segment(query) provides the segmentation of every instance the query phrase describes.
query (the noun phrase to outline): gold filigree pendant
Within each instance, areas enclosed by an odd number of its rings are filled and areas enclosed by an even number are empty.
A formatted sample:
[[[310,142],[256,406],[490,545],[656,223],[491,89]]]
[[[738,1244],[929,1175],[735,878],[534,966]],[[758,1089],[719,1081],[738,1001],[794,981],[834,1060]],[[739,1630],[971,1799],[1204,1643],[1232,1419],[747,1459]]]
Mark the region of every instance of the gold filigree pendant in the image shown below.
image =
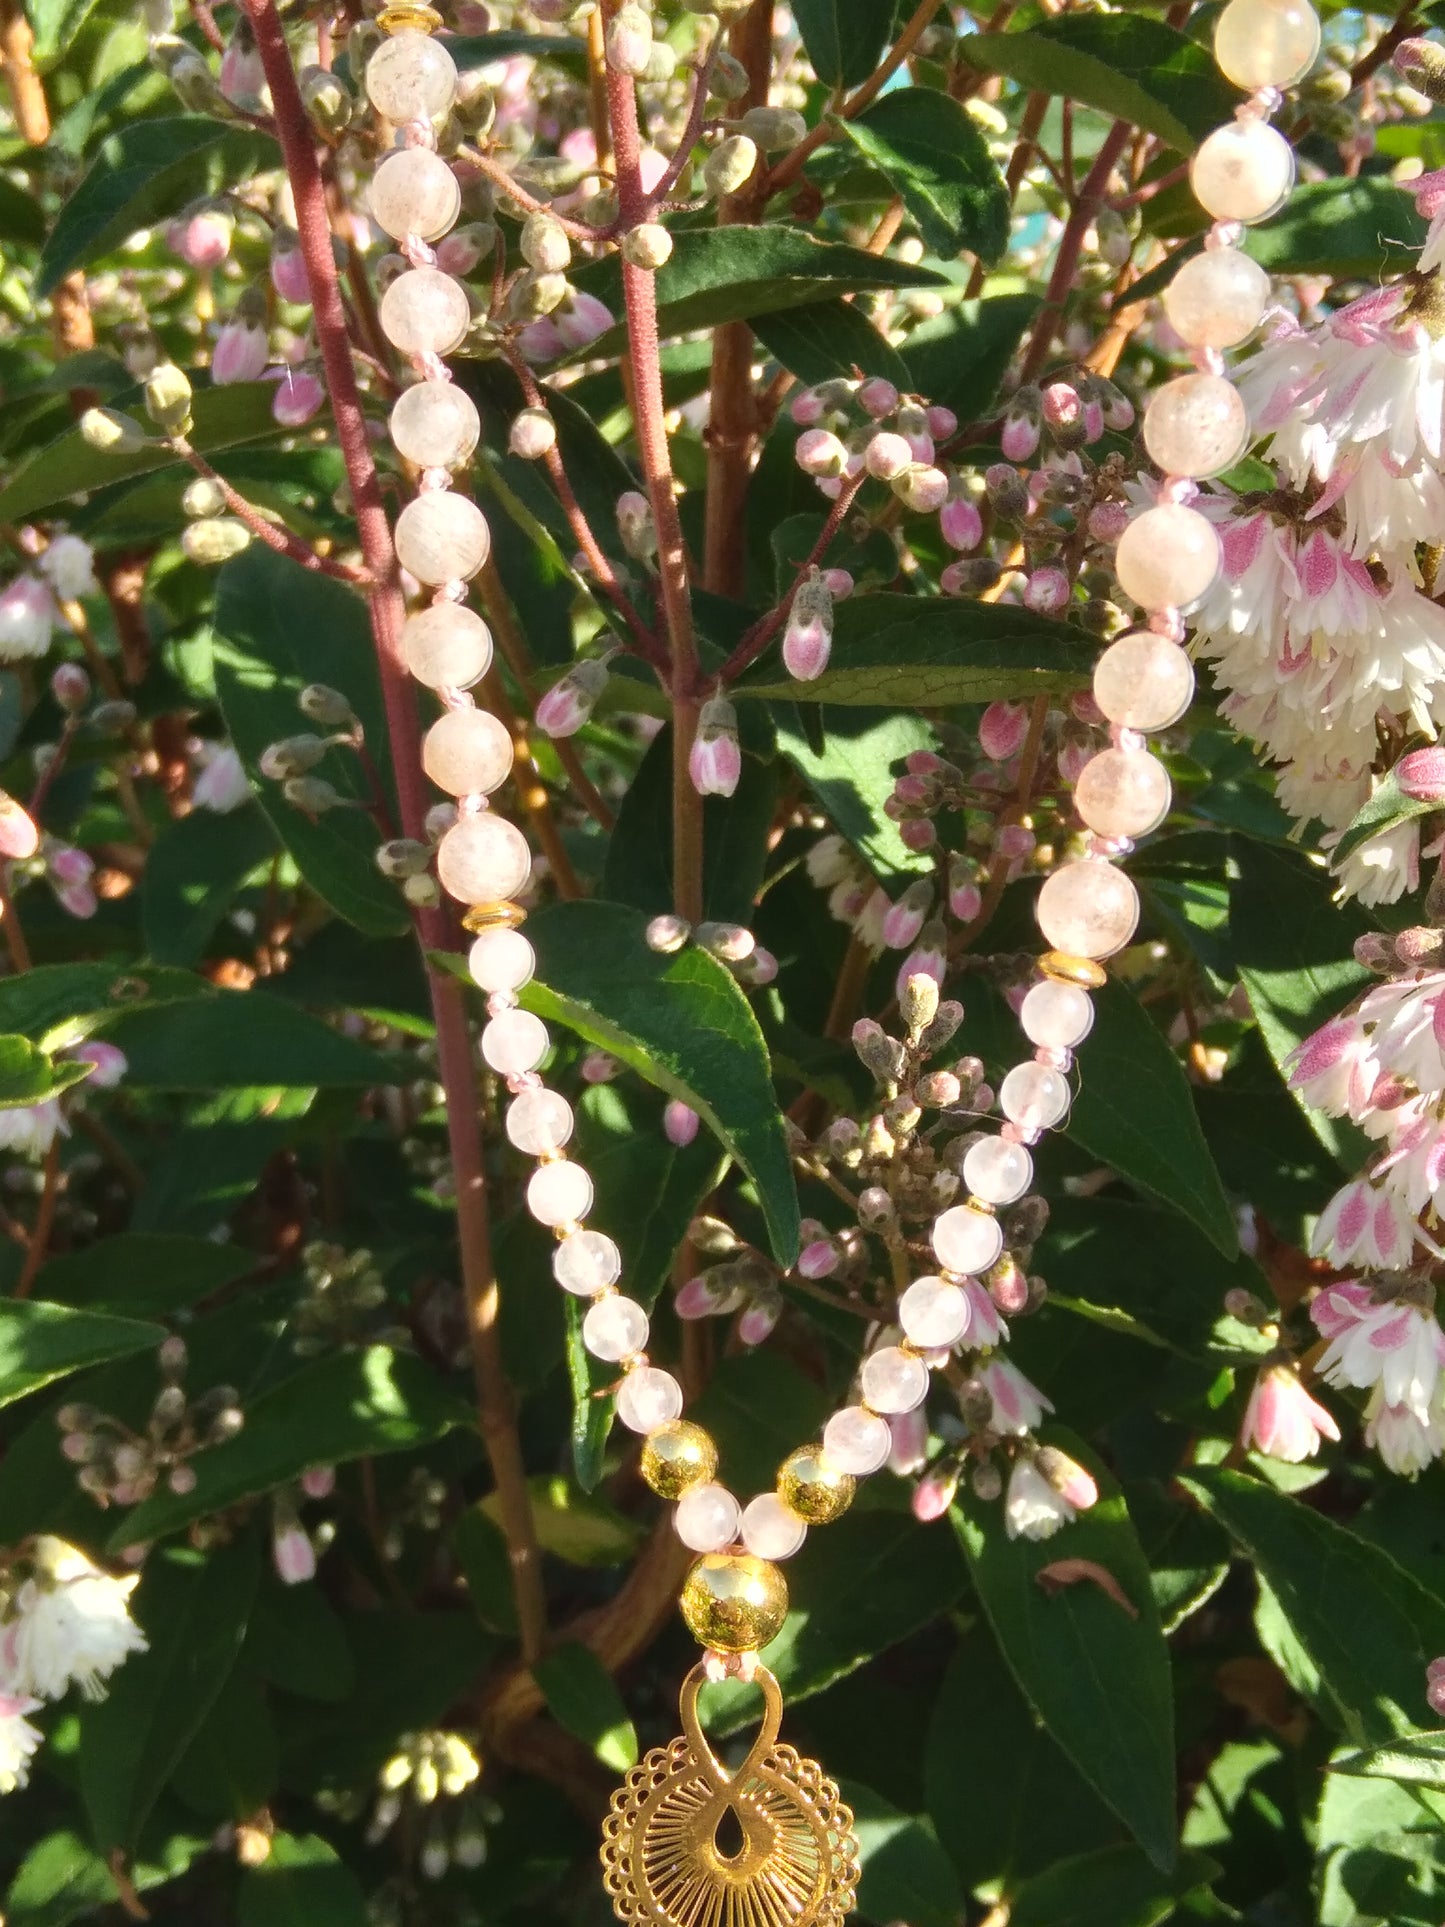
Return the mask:
[[[706,1675],[700,1663],[685,1679],[679,1696],[683,1736],[649,1753],[613,1795],[600,1849],[606,1888],[620,1921],[667,1927],[839,1927],[854,1906],[860,1867],[852,1813],[818,1764],[777,1743],[782,1707],[781,1688],[761,1665],[755,1674],[766,1701],[760,1733],[743,1762],[730,1772],[717,1760],[699,1728],[696,1698]]]

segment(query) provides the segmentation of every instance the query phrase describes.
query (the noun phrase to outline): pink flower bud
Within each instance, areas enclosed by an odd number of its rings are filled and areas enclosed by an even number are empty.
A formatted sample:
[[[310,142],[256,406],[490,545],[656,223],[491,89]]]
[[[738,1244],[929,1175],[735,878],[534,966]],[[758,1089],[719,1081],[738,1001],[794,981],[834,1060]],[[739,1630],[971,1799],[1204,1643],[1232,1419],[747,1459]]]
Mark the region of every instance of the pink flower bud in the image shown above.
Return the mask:
[[[1445,801],[1445,746],[1434,745],[1409,752],[1395,765],[1394,772],[1401,793],[1412,800],[1432,803]]]
[[[1005,762],[1018,753],[1028,732],[1029,707],[1021,702],[995,701],[986,708],[979,722],[979,741],[981,750],[992,761]]]
[[[80,920],[88,920],[98,912],[98,898],[90,883],[77,883],[57,887],[55,891],[56,899],[69,915]]]
[[[930,405],[926,412],[928,431],[939,443],[948,441],[958,430],[958,419],[953,410],[941,405]]]
[[[735,710],[727,698],[713,697],[703,704],[696,734],[689,755],[689,774],[695,789],[702,795],[716,794],[732,796],[741,777],[742,765]]]
[[[298,427],[313,419],[326,400],[326,389],[315,373],[305,368],[293,369],[287,367],[278,380],[272,407],[273,418],[282,426]]]
[[[1031,386],[1018,391],[1004,417],[1001,433],[1001,452],[1010,463],[1020,463],[1028,460],[1038,449],[1042,416],[1042,396],[1037,388]]]
[[[83,666],[77,663],[61,663],[53,672],[51,680],[51,692],[58,705],[68,711],[75,712],[83,708],[89,700],[91,692],[91,683],[89,675]]]
[[[334,1467],[326,1465],[308,1469],[301,1476],[299,1483],[304,1495],[313,1500],[322,1500],[330,1496],[334,1490],[336,1482],[336,1475]]]
[[[956,1494],[957,1480],[953,1474],[932,1473],[920,1480],[914,1491],[911,1502],[912,1515],[921,1523],[932,1523],[946,1514]]]
[[[229,100],[244,107],[253,107],[262,103],[266,89],[266,76],[249,23],[242,16],[222,57],[219,75],[220,92]]]
[[[554,361],[565,352],[566,344],[551,316],[530,322],[519,330],[517,337],[517,348],[529,365],[540,365]]]
[[[864,451],[864,464],[868,473],[877,479],[890,481],[905,471],[915,459],[908,440],[899,434],[883,431],[872,436]]]
[[[550,737],[558,740],[575,734],[590,717],[608,680],[608,669],[605,661],[599,658],[580,661],[539,699],[535,713],[536,724]]]
[[[1071,788],[1078,782],[1083,770],[1093,758],[1094,750],[1088,743],[1074,739],[1063,742],[1057,753],[1057,768],[1062,781]]]
[[[56,884],[66,886],[88,883],[93,874],[95,865],[87,853],[73,846],[58,845],[47,853],[47,868],[51,877]]]
[[[790,613],[782,645],[783,662],[789,673],[798,681],[812,681],[822,674],[827,665],[831,650],[831,631],[816,614],[799,616],[796,609]]]
[[[436,244],[436,265],[443,272],[457,278],[464,278],[474,270],[482,258],[484,252],[477,223],[454,231]]]
[[[946,971],[946,959],[942,950],[928,945],[921,945],[905,958],[895,978],[895,994],[901,1002],[909,979],[916,975],[925,976],[941,989]]]
[[[743,1311],[738,1321],[737,1330],[739,1342],[746,1347],[754,1347],[766,1341],[776,1325],[783,1309],[783,1298],[776,1290],[759,1293]]]
[[[982,542],[983,528],[981,515],[975,504],[966,497],[956,496],[946,502],[940,512],[940,531],[950,547],[960,551],[972,551]]]
[[[1068,703],[1070,712],[1077,721],[1090,727],[1100,728],[1107,725],[1107,719],[1090,691],[1075,691],[1069,696]]]
[[[921,465],[908,469],[892,481],[893,492],[911,511],[924,514],[938,513],[948,500],[950,486],[948,477],[943,471],[933,466]]]
[[[812,1280],[820,1279],[832,1275],[842,1258],[838,1248],[830,1237],[821,1236],[804,1245],[799,1255],[796,1268],[802,1277]]]
[[[822,428],[809,428],[800,436],[795,446],[795,461],[805,473],[818,477],[837,477],[842,474],[847,462],[848,452],[841,440],[830,431]]]
[[[1039,1452],[1037,1465],[1053,1487],[1067,1502],[1078,1510],[1087,1510],[1097,1502],[1098,1490],[1096,1482],[1083,1466],[1056,1447],[1045,1447]]]
[[[570,300],[557,310],[553,318],[558,332],[566,348],[576,351],[584,349],[613,327],[614,318],[610,310],[597,297],[580,290],[573,290]]]
[[[312,300],[302,252],[294,236],[284,231],[279,231],[273,243],[270,267],[271,277],[274,288],[283,301],[298,305],[308,305]]]
[[[920,879],[909,886],[897,903],[891,905],[883,920],[882,934],[885,947],[896,950],[906,950],[915,942],[932,907],[933,889],[929,881]]]
[[[1047,385],[1042,391],[1042,409],[1043,419],[1051,429],[1073,429],[1083,422],[1083,403],[1076,388],[1069,382],[1057,381]]]
[[[742,975],[755,987],[764,987],[776,979],[779,969],[778,958],[763,945],[755,945],[751,955],[743,962]]]
[[[665,1107],[663,1115],[664,1132],[669,1142],[680,1149],[692,1143],[698,1133],[700,1122],[698,1114],[679,1100],[672,1100]]]
[[[622,1067],[618,1061],[605,1052],[593,1049],[584,1055],[580,1068],[580,1072],[583,1082],[592,1085],[601,1085],[613,1081],[619,1074]]]
[[[801,428],[813,427],[820,422],[827,408],[822,398],[814,389],[805,389],[795,396],[790,406],[790,416],[795,425]]]
[[[873,419],[882,419],[893,413],[899,406],[900,396],[895,386],[884,378],[874,377],[864,381],[857,391],[856,400],[865,413]]]
[[[933,847],[938,842],[938,832],[935,824],[929,818],[916,818],[899,823],[899,834],[906,847],[916,853],[921,853]]]
[[[1032,853],[1037,842],[1033,830],[1022,824],[1005,824],[999,828],[994,840],[994,848],[1000,856],[1010,861],[1020,860]]]
[[[267,365],[268,355],[267,335],[264,327],[241,318],[223,324],[217,336],[211,362],[212,383],[223,385],[259,379]]]
[[[40,843],[40,834],[37,826],[25,808],[15,799],[0,790],[0,857],[21,861],[27,860],[35,855]]]
[[[855,586],[854,578],[849,571],[839,568],[830,568],[823,571],[822,579],[831,596],[836,600],[845,599],[852,594]]]
[[[273,1537],[273,1561],[277,1574],[284,1584],[293,1585],[309,1582],[315,1577],[317,1566],[314,1548],[309,1536],[294,1518],[284,1523],[278,1521]]]
[[[907,1413],[894,1415],[889,1418],[891,1441],[888,1468],[898,1476],[908,1476],[922,1469],[927,1459],[928,1425],[925,1407],[920,1406]]]
[[[1104,502],[1096,505],[1090,513],[1088,520],[1088,533],[1094,541],[1110,546],[1116,545],[1131,519],[1128,504],[1120,502]]]
[[[943,759],[933,751],[918,750],[909,753],[905,760],[905,768],[910,775],[924,777],[941,773],[945,767]]]
[[[78,1045],[69,1053],[76,1062],[88,1063],[91,1067],[87,1082],[100,1089],[113,1089],[122,1081],[128,1068],[128,1061],[124,1052],[114,1045],[95,1038]]]
[[[218,266],[229,254],[234,227],[233,217],[224,209],[210,205],[182,215],[165,228],[166,245],[184,262],[194,269],[209,269]]]
[[[1034,571],[1027,581],[1024,592],[1024,605],[1035,613],[1052,615],[1058,613],[1068,605],[1071,589],[1069,577],[1061,567],[1046,565]]]

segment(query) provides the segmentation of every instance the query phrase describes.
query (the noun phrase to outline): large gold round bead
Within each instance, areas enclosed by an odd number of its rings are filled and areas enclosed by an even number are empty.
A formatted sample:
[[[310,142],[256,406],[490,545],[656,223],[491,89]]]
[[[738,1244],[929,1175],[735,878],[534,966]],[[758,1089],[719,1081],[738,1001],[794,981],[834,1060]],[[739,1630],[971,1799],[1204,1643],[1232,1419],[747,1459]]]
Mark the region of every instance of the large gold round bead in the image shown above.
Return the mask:
[[[715,1442],[701,1426],[682,1418],[661,1424],[646,1436],[641,1455],[642,1476],[650,1488],[661,1497],[675,1501],[696,1486],[713,1479],[718,1466],[718,1452]]]
[[[852,1475],[834,1468],[827,1463],[820,1446],[814,1445],[795,1450],[783,1463],[778,1474],[777,1489],[779,1496],[791,1511],[809,1524],[825,1524],[837,1519],[851,1504],[856,1491],[856,1480]]]
[[[777,1566],[752,1554],[725,1552],[702,1555],[692,1568],[681,1594],[681,1611],[690,1630],[703,1646],[730,1653],[760,1650],[772,1641],[783,1626],[788,1604],[787,1584]]]

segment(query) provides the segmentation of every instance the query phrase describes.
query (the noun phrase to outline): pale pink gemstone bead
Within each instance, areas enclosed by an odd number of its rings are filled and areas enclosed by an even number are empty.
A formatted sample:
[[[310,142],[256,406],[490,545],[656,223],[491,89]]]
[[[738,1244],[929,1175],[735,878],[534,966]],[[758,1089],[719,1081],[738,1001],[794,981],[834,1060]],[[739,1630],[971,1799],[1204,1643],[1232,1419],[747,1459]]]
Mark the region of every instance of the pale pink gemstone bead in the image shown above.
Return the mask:
[[[518,990],[531,980],[535,967],[535,954],[529,941],[517,930],[499,926],[482,931],[477,935],[468,953],[468,966],[471,975],[480,988],[490,993],[509,993]]]
[[[1082,987],[1047,979],[1032,986],[1024,998],[1020,1011],[1021,1027],[1029,1041],[1040,1047],[1071,1050],[1088,1036],[1094,1021],[1093,1001]]]
[[[916,1409],[927,1396],[929,1371],[922,1359],[898,1346],[886,1346],[875,1351],[862,1363],[860,1382],[863,1398],[871,1409],[884,1414],[902,1414]]]
[[[1087,763],[1076,781],[1074,798],[1079,817],[1090,828],[1109,838],[1138,838],[1157,828],[1167,815],[1171,798],[1171,781],[1162,763],[1145,749],[1103,749]]]
[[[582,1339],[587,1352],[605,1362],[616,1363],[641,1352],[645,1347],[649,1332],[649,1319],[641,1305],[624,1296],[609,1294],[597,1299],[589,1308],[582,1321]]]
[[[572,1137],[574,1118],[571,1106],[561,1094],[543,1087],[522,1091],[508,1107],[505,1122],[507,1138],[523,1154],[535,1157],[560,1151]]]
[[[468,497],[443,489],[429,491],[409,501],[396,521],[394,536],[397,555],[403,567],[424,584],[437,585],[450,581],[470,579],[486,562],[490,549],[490,533],[483,513]]]
[[[465,290],[459,282],[431,266],[405,270],[384,290],[378,311],[384,335],[406,356],[447,355],[460,345],[471,324],[471,307]]]
[[[1213,584],[1220,565],[1220,543],[1214,526],[1194,509],[1182,504],[1163,502],[1144,511],[1127,526],[1115,552],[1115,571],[1123,593],[1150,612],[1173,608],[1187,608],[1199,600]]]
[[[743,1510],[741,1517],[741,1538],[746,1549],[757,1557],[773,1561],[789,1558],[801,1548],[807,1533],[806,1523],[773,1492],[755,1496]]]
[[[1048,1129],[1059,1123],[1067,1113],[1072,1098],[1069,1083],[1060,1071],[1033,1061],[1014,1066],[1005,1077],[999,1091],[1000,1108],[1011,1121],[1027,1129]]]
[[[1197,478],[1216,476],[1233,466],[1245,452],[1249,438],[1249,418],[1237,388],[1221,376],[1192,372],[1166,383],[1152,394],[1144,417],[1143,436],[1147,452],[1165,474]]]
[[[1238,86],[1250,92],[1269,87],[1285,90],[1308,74],[1319,53],[1321,38],[1320,20],[1308,0],[1230,0],[1215,24],[1214,53],[1221,71]]]
[[[605,1234],[591,1229],[578,1229],[562,1239],[553,1254],[552,1267],[556,1282],[572,1294],[583,1297],[595,1296],[616,1282],[622,1270],[621,1253],[614,1240]]]
[[[465,463],[475,450],[480,434],[480,416],[469,395],[454,382],[423,380],[404,390],[393,407],[389,423],[390,436],[400,455],[420,468],[455,468]]]
[[[680,1416],[683,1408],[683,1393],[678,1381],[667,1371],[652,1366],[638,1366],[627,1373],[617,1393],[616,1402],[617,1416],[628,1429],[643,1435]]]
[[[1036,919],[1051,947],[1093,960],[1111,956],[1130,941],[1138,924],[1139,898],[1131,879],[1122,871],[1099,859],[1087,858],[1061,866],[1046,879],[1037,900]]]
[[[486,673],[493,655],[491,633],[478,615],[464,606],[448,601],[433,605],[410,616],[402,629],[402,647],[410,673],[426,686],[436,689],[467,689]]]
[[[365,72],[365,92],[378,113],[398,127],[414,120],[429,121],[447,112],[456,96],[457,70],[451,55],[440,41],[425,33],[405,29],[387,38],[368,61]]]
[[[460,708],[443,715],[430,727],[422,743],[422,763],[427,776],[441,788],[456,797],[477,793],[490,794],[506,780],[513,767],[513,743],[507,728],[490,712],[477,708]]]
[[[957,1343],[966,1333],[970,1323],[970,1308],[967,1296],[961,1288],[939,1277],[925,1276],[914,1281],[901,1296],[898,1308],[899,1323],[910,1342],[923,1350],[946,1349]]]
[[[1241,344],[1258,326],[1270,301],[1271,281],[1267,271],[1238,249],[1207,249],[1182,265],[1162,296],[1167,319],[1183,341],[1192,346],[1226,349]]]
[[[1094,666],[1093,695],[1101,711],[1111,723],[1143,731],[1155,731],[1172,726],[1186,711],[1193,697],[1195,682],[1193,668],[1185,651],[1168,638],[1143,630],[1123,635],[1108,646]]]
[[[1014,1202],[1026,1192],[1033,1176],[1033,1161],[1025,1146],[992,1136],[980,1139],[969,1147],[963,1159],[962,1174],[969,1191],[984,1202],[999,1206]]]
[[[569,1160],[564,1159],[542,1165],[532,1174],[526,1189],[527,1210],[539,1223],[551,1227],[577,1222],[586,1216],[593,1203],[594,1189],[590,1176],[582,1166]]]
[[[831,1415],[824,1427],[823,1448],[826,1461],[837,1470],[859,1477],[876,1471],[885,1463],[891,1450],[892,1434],[886,1419],[862,1406],[847,1406]]]
[[[1283,204],[1294,181],[1295,165],[1293,148],[1274,128],[1259,118],[1233,121],[1215,130],[1196,151],[1190,163],[1190,180],[1194,195],[1206,212],[1216,219],[1251,224],[1268,218]]]
[[[1003,1247],[1002,1231],[994,1217],[960,1204],[945,1210],[934,1221],[931,1232],[932,1249],[945,1269],[958,1275],[971,1276],[987,1271],[1001,1254]]]
[[[450,167],[434,152],[423,147],[400,148],[385,157],[374,174],[369,193],[369,213],[384,232],[396,240],[412,234],[427,242],[445,235],[458,220],[461,204],[460,187]]]
[[[521,1075],[534,1069],[546,1055],[551,1041],[545,1025],[534,1013],[520,1009],[502,1010],[483,1027],[481,1041],[483,1057],[490,1067],[502,1076]]]
[[[526,886],[531,870],[531,855],[524,836],[505,819],[488,812],[463,817],[447,831],[438,848],[437,869],[442,886],[454,899],[474,905],[501,903],[514,896]]]
[[[737,1499],[722,1485],[710,1482],[694,1487],[679,1500],[674,1511],[674,1527],[683,1544],[699,1554],[718,1551],[733,1543],[738,1536],[741,1514]]]

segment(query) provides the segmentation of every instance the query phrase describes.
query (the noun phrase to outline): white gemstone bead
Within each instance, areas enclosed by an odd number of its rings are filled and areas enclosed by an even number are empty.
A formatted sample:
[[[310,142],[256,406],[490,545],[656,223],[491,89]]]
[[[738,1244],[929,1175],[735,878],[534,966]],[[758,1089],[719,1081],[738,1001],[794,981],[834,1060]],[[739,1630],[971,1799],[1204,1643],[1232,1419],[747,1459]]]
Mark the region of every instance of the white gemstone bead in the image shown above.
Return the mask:
[[[531,980],[535,967],[535,955],[529,941],[517,930],[500,925],[478,933],[468,954],[469,971],[478,986],[489,993],[517,991]]]
[[[486,624],[470,609],[449,601],[435,604],[409,617],[402,630],[402,647],[410,673],[427,687],[467,689],[485,674],[492,660],[492,640]]]
[[[457,72],[453,59],[442,43],[426,33],[408,30],[394,34],[382,43],[365,67],[365,89],[372,104],[385,119],[398,126],[417,119],[429,121],[449,111],[456,94]]]
[[[453,580],[469,580],[486,562],[490,549],[490,533],[483,513],[468,497],[441,488],[420,495],[407,504],[396,521],[394,540],[400,564],[421,582],[433,586]]]
[[[1308,0],[1230,0],[1216,22],[1214,38],[1215,58],[1222,72],[1234,83],[1250,92],[1269,87],[1286,90],[1307,75],[1319,52],[1321,37],[1320,20]]]
[[[605,1234],[591,1229],[581,1229],[567,1235],[558,1245],[553,1255],[552,1266],[555,1279],[563,1288],[577,1296],[592,1297],[616,1282],[622,1270],[621,1253],[615,1242]]]
[[[899,1323],[910,1342],[923,1350],[946,1349],[959,1342],[968,1330],[971,1315],[968,1297],[961,1288],[935,1276],[924,1276],[914,1281],[901,1296],[898,1308]]]
[[[665,1370],[649,1366],[639,1366],[630,1371],[623,1380],[616,1397],[616,1415],[631,1431],[645,1435],[665,1423],[680,1416],[683,1408],[683,1394],[679,1382]]]
[[[970,1277],[986,1271],[998,1260],[1003,1248],[1002,1232],[995,1218],[965,1205],[949,1207],[936,1218],[931,1230],[931,1244],[939,1261],[949,1272]]]
[[[521,1075],[534,1069],[546,1055],[551,1041],[545,1025],[534,1013],[520,1009],[504,1010],[489,1020],[482,1030],[481,1043],[484,1060],[501,1076]]]
[[[541,1165],[533,1174],[527,1185],[526,1202],[529,1213],[539,1222],[550,1227],[577,1222],[584,1218],[592,1206],[594,1189],[591,1178],[581,1165],[566,1159]]]
[[[1223,349],[1239,345],[1257,328],[1269,303],[1272,285],[1267,271],[1241,251],[1230,248],[1206,249],[1181,266],[1162,297],[1167,318],[1179,336],[1188,345]]]
[[[466,462],[474,452],[480,435],[480,417],[471,397],[454,382],[424,380],[404,390],[393,407],[388,428],[393,444],[404,458],[421,468],[455,468]]]
[[[649,1331],[649,1317],[639,1304],[623,1296],[609,1294],[599,1298],[590,1306],[583,1319],[582,1334],[584,1346],[592,1355],[606,1362],[619,1362],[642,1351],[645,1347]]]
[[[872,1353],[863,1363],[860,1376],[862,1394],[869,1407],[884,1414],[900,1414],[915,1410],[924,1400],[928,1392],[929,1372],[924,1360],[898,1346],[886,1346]]]
[[[1026,1147],[998,1136],[990,1136],[981,1139],[970,1146],[964,1156],[962,1174],[969,1191],[983,1201],[997,1206],[1012,1203],[1025,1193],[1032,1179],[1033,1161]]]
[[[571,1138],[574,1126],[572,1107],[561,1094],[543,1086],[521,1091],[508,1108],[505,1121],[506,1134],[515,1148],[527,1155],[536,1157],[561,1150]]]
[[[746,1549],[757,1557],[773,1561],[782,1560],[792,1556],[801,1548],[807,1533],[807,1525],[774,1492],[755,1496],[743,1510],[741,1517],[741,1537]]]
[[[438,847],[437,870],[444,889],[457,900],[478,905],[504,902],[524,889],[531,872],[531,856],[525,839],[513,824],[489,812],[463,817],[447,831]]]
[[[834,1413],[825,1424],[823,1435],[824,1456],[836,1470],[859,1476],[876,1471],[885,1463],[891,1450],[892,1436],[887,1420],[861,1406],[848,1406]]]
[[[675,1531],[685,1546],[699,1553],[718,1552],[733,1543],[738,1536],[741,1516],[737,1500],[726,1488],[716,1483],[706,1483],[693,1488],[678,1501],[674,1514]]]
[[[461,344],[471,324],[471,307],[464,287],[452,277],[430,266],[403,271],[385,290],[378,309],[383,333],[404,355],[449,354]]]
[[[1237,388],[1224,377],[1206,373],[1191,373],[1169,381],[1153,393],[1146,409],[1142,434],[1150,458],[1167,474],[1201,479],[1218,475],[1233,466],[1243,455],[1249,442],[1249,418]]]
[[[1055,1049],[1073,1049],[1088,1036],[1094,1021],[1093,1003],[1086,990],[1077,985],[1046,979],[1031,987],[1024,998],[1020,1013],[1020,1023],[1026,1037],[1037,1046]]]
[[[460,187],[450,167],[434,152],[422,147],[397,149],[382,160],[373,177],[368,198],[370,214],[383,231],[396,240],[412,234],[427,242],[445,235],[457,221],[461,205]]]
[[[478,708],[460,708],[443,715],[428,731],[422,743],[422,766],[432,781],[453,796],[494,792],[511,775],[514,754],[512,739],[506,727],[488,711]]]
[[[1115,552],[1115,572],[1125,594],[1151,613],[1171,608],[1186,609],[1199,600],[1214,583],[1220,564],[1220,543],[1215,527],[1202,515],[1184,504],[1165,502],[1148,509],[1128,524]]]
[[[1118,637],[1103,653],[1095,665],[1092,694],[1108,721],[1142,731],[1156,731],[1172,726],[1187,710],[1194,694],[1194,671],[1185,650],[1165,637],[1144,629]]]
[[[1190,163],[1190,181],[1196,199],[1208,214],[1219,220],[1252,223],[1266,219],[1282,205],[1294,183],[1295,163],[1293,149],[1278,131],[1260,119],[1235,120],[1215,130],[1196,151]]]
[[[1027,1061],[1014,1067],[1004,1078],[999,1094],[1000,1107],[1010,1121],[1029,1129],[1048,1129],[1059,1123],[1067,1113],[1071,1102],[1071,1091],[1067,1078],[1055,1068]]]
[[[1113,955],[1130,941],[1138,924],[1139,906],[1138,894],[1128,874],[1101,860],[1092,857],[1063,865],[1047,878],[1037,898],[1036,917],[1040,928],[1052,948],[1089,959],[1100,959]]]
[[[1099,834],[1109,838],[1140,838],[1158,827],[1168,813],[1171,799],[1171,782],[1163,764],[1146,750],[1109,748],[1092,757],[1080,773],[1075,786],[1075,806],[1082,822]]]

